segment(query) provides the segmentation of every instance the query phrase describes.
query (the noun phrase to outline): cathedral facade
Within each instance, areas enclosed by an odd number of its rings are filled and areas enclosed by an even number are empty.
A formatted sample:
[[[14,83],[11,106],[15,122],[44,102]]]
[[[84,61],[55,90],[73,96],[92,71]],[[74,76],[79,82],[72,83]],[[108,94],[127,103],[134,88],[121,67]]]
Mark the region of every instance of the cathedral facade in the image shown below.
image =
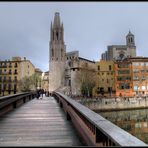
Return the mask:
[[[129,30],[129,32],[126,37],[126,45],[111,45],[107,47],[107,52],[106,50],[103,54],[102,52],[101,59],[104,60],[108,61],[117,60],[121,60],[128,57],[136,57],[136,49],[134,36]]]

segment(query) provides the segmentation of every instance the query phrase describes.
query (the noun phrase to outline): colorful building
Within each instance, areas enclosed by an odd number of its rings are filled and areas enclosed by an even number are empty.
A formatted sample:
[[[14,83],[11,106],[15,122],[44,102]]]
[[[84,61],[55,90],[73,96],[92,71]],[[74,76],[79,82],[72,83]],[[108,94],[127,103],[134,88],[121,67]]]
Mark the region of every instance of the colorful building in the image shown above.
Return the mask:
[[[132,71],[132,64],[130,60],[129,59],[125,59],[123,60],[118,60],[114,61],[115,79],[115,83],[116,97],[132,97],[133,95],[133,86]]]
[[[133,96],[144,96],[148,95],[148,57],[133,57],[135,58],[130,58],[130,60],[132,64],[132,70],[133,76],[132,74],[133,80]]]

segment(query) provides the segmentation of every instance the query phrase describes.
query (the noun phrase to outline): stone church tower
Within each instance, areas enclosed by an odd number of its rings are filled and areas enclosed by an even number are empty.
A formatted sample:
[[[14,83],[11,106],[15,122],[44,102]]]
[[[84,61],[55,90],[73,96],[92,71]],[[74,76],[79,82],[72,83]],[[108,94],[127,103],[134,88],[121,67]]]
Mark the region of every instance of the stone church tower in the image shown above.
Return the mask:
[[[51,21],[50,35],[49,52],[50,53],[49,58],[49,92],[55,91],[55,90],[59,89],[59,88],[64,86],[65,80],[64,81],[65,75],[65,69],[66,47],[64,43],[64,32],[63,23],[60,22],[60,14],[57,12],[56,11],[54,18],[54,20],[53,25]]]
[[[127,49],[128,50],[130,55],[132,56],[130,57],[136,57],[136,49],[134,36],[129,30],[129,32],[126,37],[126,41]]]

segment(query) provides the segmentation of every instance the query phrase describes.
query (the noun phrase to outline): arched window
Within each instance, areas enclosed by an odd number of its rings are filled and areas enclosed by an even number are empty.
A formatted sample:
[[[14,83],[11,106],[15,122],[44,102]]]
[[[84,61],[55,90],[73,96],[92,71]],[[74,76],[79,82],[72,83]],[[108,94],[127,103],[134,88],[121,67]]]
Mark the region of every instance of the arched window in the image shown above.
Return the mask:
[[[56,32],[56,37],[58,41],[58,32]]]
[[[123,60],[124,55],[122,52],[119,56],[121,60],[122,58]]]

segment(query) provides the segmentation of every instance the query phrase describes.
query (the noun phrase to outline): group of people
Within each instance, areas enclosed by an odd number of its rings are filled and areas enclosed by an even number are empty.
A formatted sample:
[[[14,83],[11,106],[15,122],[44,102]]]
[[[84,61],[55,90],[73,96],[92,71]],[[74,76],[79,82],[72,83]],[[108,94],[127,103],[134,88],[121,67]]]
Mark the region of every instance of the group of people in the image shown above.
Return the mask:
[[[43,89],[38,89],[37,92],[36,96],[38,100],[39,99],[43,99],[43,95],[44,93],[46,97],[49,97],[49,91],[47,91]]]

